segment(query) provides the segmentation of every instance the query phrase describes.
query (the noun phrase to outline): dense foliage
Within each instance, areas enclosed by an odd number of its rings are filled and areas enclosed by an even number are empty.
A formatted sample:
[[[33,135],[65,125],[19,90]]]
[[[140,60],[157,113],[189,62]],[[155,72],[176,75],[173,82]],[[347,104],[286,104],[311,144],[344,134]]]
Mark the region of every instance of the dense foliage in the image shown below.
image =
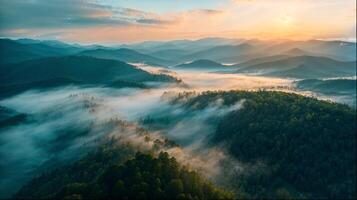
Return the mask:
[[[4,128],[17,125],[22,122],[26,120],[28,116],[28,115],[22,113],[18,113],[12,110],[6,108],[0,105],[0,130],[2,130]]]
[[[355,79],[335,79],[329,80],[309,79],[304,79],[306,80],[297,81],[296,84],[297,88],[311,91],[318,92],[325,94],[335,94],[342,93],[350,94],[352,95],[356,93],[356,83],[357,83]]]
[[[278,192],[289,193],[289,195],[301,195],[312,198],[356,198],[356,114],[354,109],[344,105],[322,101],[294,94],[289,94],[281,92],[269,92],[265,91],[253,92],[207,92],[189,99],[190,94],[181,94],[177,102],[181,99],[188,99],[184,105],[193,109],[202,109],[218,99],[223,99],[225,105],[231,105],[245,98],[244,108],[232,112],[227,115],[219,122],[217,130],[211,140],[215,144],[224,144],[232,154],[241,161],[250,165],[251,173],[244,174],[237,178],[238,186],[254,197],[271,197]]]
[[[202,179],[197,173],[179,165],[175,158],[171,157],[166,153],[161,153],[156,157],[149,154],[136,153],[134,158],[124,161],[129,155],[133,155],[132,150],[127,150],[104,147],[73,164],[42,175],[34,179],[21,189],[15,197],[18,198],[45,198],[68,199],[78,199],[80,198],[91,199],[161,199],[165,198],[172,199],[233,199],[233,194],[217,188],[209,182]]]

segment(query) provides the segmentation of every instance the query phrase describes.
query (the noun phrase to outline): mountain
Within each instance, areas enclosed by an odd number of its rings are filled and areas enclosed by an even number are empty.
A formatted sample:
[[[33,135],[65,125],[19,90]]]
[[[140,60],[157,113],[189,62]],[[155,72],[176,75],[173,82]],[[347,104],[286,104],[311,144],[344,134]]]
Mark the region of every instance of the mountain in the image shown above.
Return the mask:
[[[234,65],[234,67],[239,68],[246,68],[250,66],[258,65],[264,63],[276,61],[283,59],[285,59],[289,57],[290,56],[284,55],[273,55],[275,56],[261,57],[252,59],[245,62],[244,62]]]
[[[354,42],[338,41],[339,40],[333,41],[309,40],[311,41],[306,41],[300,48],[305,51],[317,54],[318,55],[324,56],[343,61],[355,61],[356,59],[356,43]]]
[[[356,73],[356,61],[350,62],[345,62],[339,61],[324,57],[302,56],[298,56],[296,57],[290,57],[274,61],[261,63],[253,65],[238,69],[238,73],[260,73],[265,75],[282,77],[301,78],[305,79],[310,78],[321,78],[343,76],[354,76]]]
[[[348,79],[343,78],[339,79],[329,79],[325,80],[313,79],[307,79],[294,82],[295,87],[300,90],[313,92],[320,96],[324,96],[328,98],[351,106],[356,108],[356,86],[357,84],[356,79]]]
[[[187,61],[201,59],[209,59],[215,61],[227,61],[227,60],[231,61],[230,58],[232,57],[236,57],[241,56],[245,54],[247,54],[254,49],[253,46],[247,43],[241,43],[243,44],[235,45],[228,45],[218,46],[204,50],[193,53],[182,57],[181,60],[185,60]]]
[[[296,81],[295,83],[297,88],[316,92],[324,94],[349,94],[351,95],[356,93],[356,83],[357,83],[356,79],[333,79],[329,80],[309,79],[305,79],[307,80]]]
[[[356,43],[352,42],[338,41],[332,41],[312,40],[304,41],[282,40],[283,41],[275,40],[262,41],[260,40],[243,40],[245,41],[240,41],[243,46],[247,46],[250,48],[244,48],[240,49],[237,43],[238,42],[229,44],[214,47],[197,52],[189,55],[187,60],[204,59],[209,59],[221,62],[241,63],[249,60],[261,57],[267,57],[279,55],[298,56],[309,56],[326,57],[341,61],[356,61]],[[213,52],[216,47],[218,49],[217,53],[209,53],[213,48]],[[207,52],[211,56],[204,56]],[[221,52],[224,55],[220,55]]]
[[[78,55],[91,56],[98,58],[117,60],[125,62],[134,63],[143,63],[151,65],[167,65],[171,62],[157,58],[137,52],[137,51],[125,48],[121,48],[119,49],[104,49],[86,50],[79,53]]]
[[[0,85],[0,99],[15,95],[31,89],[45,89],[63,86],[75,85],[82,84],[81,82],[73,80],[66,78],[52,78],[48,79],[24,83],[20,83],[5,85]]]
[[[134,82],[159,81],[160,82],[178,82],[178,80],[170,76],[162,74],[152,74],[150,73],[123,62],[84,56],[67,56],[63,57],[52,57],[26,61],[16,64],[0,67],[0,81],[1,79],[0,89],[3,93],[1,94],[12,94],[17,91],[21,92],[28,89],[53,87],[74,84],[100,84],[104,85],[109,84],[114,84],[115,87],[119,87],[119,81]]]
[[[57,40],[41,40],[25,38],[20,38],[22,39],[13,40],[15,41],[22,44],[41,44],[53,47],[62,48],[69,48],[76,49],[76,52],[79,52],[85,50],[102,48],[106,48],[110,49],[110,47],[108,47],[96,44],[88,45],[79,44],[75,43],[71,43],[71,44]]]
[[[8,39],[0,39],[0,64],[2,65],[16,63],[32,59],[44,58],[44,57],[68,55],[79,52],[80,49],[76,47],[65,47],[51,46],[46,44],[30,42],[31,41],[25,40],[28,42],[20,42]]]
[[[185,51],[187,55],[188,54],[195,52],[200,51],[217,46],[228,45],[233,45],[238,44],[240,40],[236,39],[218,38],[201,38],[203,39],[195,40],[184,40],[162,41],[148,41],[140,43],[128,45],[123,45],[120,47],[133,49],[146,54],[150,54],[159,51],[172,50],[176,50]],[[178,58],[180,57],[175,57]]]
[[[293,48],[289,50],[282,53],[283,55],[296,56],[310,55],[310,54],[298,48]]]
[[[323,57],[327,57],[338,60],[343,61],[356,61],[356,43],[353,42],[337,41],[309,40],[307,41],[295,41],[287,40],[289,41],[284,41],[276,43],[272,43],[268,42],[267,43],[264,48],[261,49],[261,52],[266,54],[271,55],[283,54],[292,50],[296,53],[298,52],[302,53],[303,52],[308,52],[308,54],[301,54],[304,55],[311,55]]]
[[[182,69],[215,69],[219,70],[226,69],[227,67],[219,63],[210,60],[200,59],[202,60],[197,60],[190,63],[181,64],[176,66],[175,67],[175,68]]]
[[[153,52],[148,55],[150,55],[154,57],[166,60],[175,60],[180,61],[177,59],[183,56],[188,54],[188,52],[184,50],[176,49],[166,49],[164,50],[160,50]]]
[[[42,44],[54,47],[61,48],[76,48],[75,46],[68,44],[67,43],[55,40],[37,40],[33,39],[24,38],[15,40],[17,42],[23,44]]]
[[[129,159],[124,157],[134,153],[118,148],[103,147],[98,150],[89,154],[80,160],[71,164],[44,174],[31,180],[29,184],[25,185],[15,196],[16,199],[42,199],[46,198],[57,199],[158,199],[235,199],[232,193],[218,188],[210,182],[203,179],[197,172],[189,170],[181,166],[176,159],[162,152],[156,157],[149,154],[137,153]]]
[[[250,195],[248,199],[262,198],[277,199],[276,194],[283,190],[286,195],[285,199],[327,199],[331,198],[344,199],[356,199],[356,154],[355,150],[356,144],[356,109],[348,106],[293,94],[278,92],[260,91],[256,92],[238,91],[204,92],[200,94],[193,94],[193,98],[184,93],[179,95],[177,102],[184,102],[183,107],[190,110],[203,110],[219,100],[225,106],[231,106],[243,101],[244,103],[241,109],[232,111],[219,120],[217,128],[210,138],[211,144],[227,150],[232,155],[239,160],[242,166],[247,166],[244,172],[232,178],[231,184],[241,189],[241,191]],[[180,101],[181,97],[186,101]]]

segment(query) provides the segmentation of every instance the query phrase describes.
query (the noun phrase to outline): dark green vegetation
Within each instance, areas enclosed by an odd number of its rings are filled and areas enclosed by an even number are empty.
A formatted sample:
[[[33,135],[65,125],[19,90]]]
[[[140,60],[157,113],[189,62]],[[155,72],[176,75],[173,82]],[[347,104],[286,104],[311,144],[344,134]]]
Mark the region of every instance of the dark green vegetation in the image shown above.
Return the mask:
[[[136,81],[140,82],[147,81],[175,81],[175,79],[166,75],[158,76],[153,75],[145,71],[123,62],[112,60],[101,59],[84,56],[67,56],[65,57],[53,57],[27,61],[14,65],[3,67],[1,70],[1,76],[2,84],[6,83],[10,84],[23,83],[45,80],[56,78],[66,78],[82,82],[88,84],[101,84],[116,80],[117,79],[128,81]]]
[[[356,79],[333,79],[329,80],[309,79],[304,79],[306,80],[296,81],[295,83],[295,87],[300,90],[307,91],[311,91],[317,94],[318,95],[332,97],[333,99],[337,99],[337,101],[356,107],[356,83],[357,85]]]
[[[149,64],[167,64],[164,60],[158,59],[154,57],[142,54],[130,49],[104,49],[104,47],[86,46],[71,45],[57,41],[43,41],[27,39],[14,40],[6,39],[0,39],[0,98],[8,97],[32,89],[40,90],[63,86],[74,85],[91,85],[98,84],[103,86],[119,88],[127,87],[140,88],[146,88],[145,82],[166,82],[177,83],[182,81],[168,75],[162,74],[153,74],[126,63],[124,62],[143,62]],[[87,56],[77,56],[79,55],[89,55]],[[93,48],[97,49],[91,50]]]
[[[1,106],[0,107],[0,131],[4,128],[6,128],[12,126],[18,125],[20,123],[25,121],[28,116],[27,115],[22,113],[18,113],[14,111]]]
[[[277,193],[294,197],[321,198],[356,198],[356,110],[344,105],[316,100],[298,95],[279,92],[268,92],[264,91],[254,92],[242,92],[232,91],[230,92],[206,92],[196,97],[191,98],[183,105],[190,109],[202,109],[218,99],[223,99],[225,105],[232,105],[245,98],[244,108],[228,114],[220,120],[216,132],[210,140],[212,144],[218,144],[226,147],[232,155],[247,165],[248,171],[238,176],[231,184],[253,197],[276,198]],[[191,94],[181,94],[179,98],[183,99]],[[173,101],[179,102],[178,98]]]
[[[52,57],[26,61],[17,64],[1,66],[0,71],[0,81],[1,79],[0,89],[1,93],[0,97],[8,96],[22,92],[31,89],[42,89],[67,85],[90,84],[98,84],[116,87],[136,87],[143,88],[144,86],[143,82],[149,81],[164,82],[178,82],[180,81],[168,75],[162,74],[153,74],[145,71],[123,62],[112,60],[101,59],[84,56],[66,56],[64,57]]]
[[[134,158],[127,160],[134,153],[129,149],[103,147],[73,164],[42,175],[32,180],[15,195],[16,198],[32,198],[36,199],[43,198],[70,199],[77,199],[81,198],[90,199],[173,199],[233,199],[233,195],[229,192],[217,188],[209,182],[201,178],[197,173],[179,165],[175,158],[171,157],[166,153],[160,153],[158,157],[148,154],[136,153]]]
[[[126,81],[121,80],[118,80],[114,81],[112,83],[108,84],[109,87],[118,88],[123,88],[127,87],[132,88],[148,88],[145,84],[140,82]]]
[[[210,140],[206,148],[223,147],[241,163],[244,171],[229,178],[233,180],[224,185],[250,198],[356,198],[356,154],[356,111],[344,105],[320,101],[296,95],[277,92],[233,92],[207,92],[194,97],[189,94],[181,94],[176,100],[177,104],[183,103],[183,112],[177,112],[169,106],[162,106],[139,121],[153,129],[170,130],[182,122],[186,126],[197,127],[203,134],[193,134],[176,142],[187,140],[195,142],[197,138]],[[149,42],[126,47],[135,49],[72,45],[56,41],[14,40],[0,39],[0,98],[8,97],[31,89],[46,90],[67,85],[124,88],[147,88],[151,86],[145,82],[181,82],[169,75],[149,73],[124,62],[137,62],[155,65],[172,65],[186,61],[197,60],[191,63],[178,66],[184,68],[209,69],[224,68],[219,62],[248,61],[231,67],[240,72],[260,72],[264,75],[310,79],[296,82],[298,88],[327,94],[355,94],[356,80],[317,80],[322,77],[347,76],[356,75],[355,43],[336,41],[284,41],[275,43],[260,41],[233,41],[214,39],[191,41]],[[217,189],[198,175],[180,166],[174,159],[162,153],[159,157],[141,154],[134,155],[137,149],[113,149],[107,146],[73,164],[62,167],[64,161],[55,155],[59,152],[71,156],[68,160],[80,158],[86,150],[66,152],[78,141],[92,134],[92,130],[105,134],[118,127],[115,123],[98,126],[89,122],[83,128],[81,120],[86,117],[76,116],[72,123],[56,124],[47,131],[43,125],[51,121],[51,110],[39,115],[21,113],[0,106],[0,134],[4,133],[0,143],[5,145],[0,152],[11,152],[3,155],[3,160],[12,162],[6,170],[0,170],[10,182],[1,181],[2,197],[6,197],[31,177],[33,170],[26,163],[33,160],[37,170],[37,160],[13,156],[23,144],[7,143],[10,137],[14,141],[30,141],[37,147],[30,151],[49,152],[39,155],[47,160],[45,166],[39,166],[38,173],[57,167],[56,171],[48,172],[32,180],[17,194],[17,198],[115,198],[119,197],[138,198],[206,198],[231,197],[229,193]],[[74,107],[89,109],[83,116],[88,116],[100,109],[93,97],[71,94],[68,99],[79,104]],[[218,104],[233,105],[244,98],[245,102],[243,109],[232,111]],[[37,128],[52,133],[50,141],[38,139]],[[218,109],[211,115],[200,110],[212,106]],[[95,140],[95,145],[102,144],[100,138]],[[11,181],[18,182],[17,186],[10,185]],[[26,128],[24,135],[17,133]],[[36,136],[34,140],[27,131]],[[154,144],[166,144],[160,141]]]
[[[334,93],[341,94],[348,94],[355,93],[356,91],[356,80],[354,79],[339,79],[327,80],[309,79],[305,79],[307,80],[298,81],[296,82],[297,88],[305,90],[308,90],[325,94],[336,94]]]
[[[261,73],[265,75],[283,77],[301,78],[305,79],[320,78],[332,77],[341,76],[354,76],[356,73],[356,61],[346,62],[339,61],[324,57],[302,56],[298,56],[296,57],[290,57],[283,59],[266,62],[253,65],[245,66],[237,70],[242,73]]]
[[[0,85],[0,99],[6,97],[12,96],[20,93],[30,89],[36,89],[38,90],[43,89],[47,89],[56,87],[72,85],[81,84],[81,82],[73,80],[66,78],[51,78],[53,79],[49,79],[40,81],[36,81],[27,83],[23,83],[6,85]]]

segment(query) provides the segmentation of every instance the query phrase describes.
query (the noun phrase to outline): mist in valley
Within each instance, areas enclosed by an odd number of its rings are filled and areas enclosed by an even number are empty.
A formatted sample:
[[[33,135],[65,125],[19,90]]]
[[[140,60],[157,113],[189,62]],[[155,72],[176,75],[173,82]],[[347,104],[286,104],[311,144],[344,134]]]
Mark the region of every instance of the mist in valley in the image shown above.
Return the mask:
[[[208,139],[215,130],[217,123],[223,116],[244,106],[244,100],[230,106],[224,106],[220,100],[210,103],[210,106],[202,110],[188,110],[180,104],[174,104],[169,101],[181,92],[195,92],[223,90],[277,90],[308,95],[314,94],[294,89],[293,80],[288,79],[236,74],[227,74],[197,71],[168,69],[142,65],[136,65],[142,69],[155,73],[163,72],[182,80],[184,84],[162,84],[150,89],[138,89],[128,88],[116,89],[105,87],[86,87],[70,86],[51,89],[30,90],[15,96],[1,100],[0,105],[15,114],[21,113],[26,115],[26,119],[15,126],[3,127],[0,134],[1,174],[0,193],[6,196],[15,192],[27,181],[35,175],[41,173],[52,166],[60,166],[77,159],[100,144],[103,138],[109,138],[113,136],[124,138],[126,142],[132,143],[138,149],[151,149],[153,145],[145,141],[145,137],[138,136],[136,131],[121,130],[118,125],[113,126],[106,123],[115,120],[120,120],[131,124],[135,127],[141,127],[147,130],[150,136],[154,138],[166,138],[175,142],[180,146],[161,149],[174,156],[182,163],[205,174],[210,179],[223,185],[228,185],[227,174],[242,173],[244,167],[221,148],[213,147],[208,144]],[[161,119],[163,118],[170,120],[162,123],[144,123],[149,119]]]

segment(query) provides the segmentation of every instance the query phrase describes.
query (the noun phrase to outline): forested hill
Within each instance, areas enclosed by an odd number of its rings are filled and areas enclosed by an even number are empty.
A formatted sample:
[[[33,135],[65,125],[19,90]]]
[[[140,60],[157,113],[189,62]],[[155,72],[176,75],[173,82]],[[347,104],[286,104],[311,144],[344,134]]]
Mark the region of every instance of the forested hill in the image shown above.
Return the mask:
[[[31,60],[4,66],[0,66],[0,98],[8,97],[32,89],[46,89],[63,86],[72,85],[102,85],[119,88],[126,87],[144,88],[145,86],[144,82],[152,82],[179,83],[180,80],[165,74],[156,74],[145,71],[134,66],[120,61],[96,58],[85,56],[63,56],[61,57],[51,57]]]
[[[21,199],[26,198],[41,199],[45,198],[56,199],[153,199],[233,199],[233,193],[217,188],[209,182],[204,180],[195,172],[180,166],[176,159],[162,152],[156,157],[149,154],[136,153],[133,158],[127,159],[134,152],[131,150],[126,150],[122,148],[114,148],[102,147],[80,160],[70,165],[40,176],[34,179],[17,193],[15,197]]]
[[[0,67],[1,76],[0,74],[1,85],[9,84],[7,85],[22,83],[27,83],[46,80],[56,78],[65,78],[92,84],[105,83],[119,79],[121,80],[138,82],[149,81],[154,81],[177,82],[175,78],[166,75],[162,75],[160,77],[123,62],[114,60],[102,59],[85,56],[66,56],[62,57],[51,57],[27,61],[12,65]]]
[[[215,133],[210,140],[212,145],[220,145],[226,147],[231,154],[242,162],[253,166],[254,170],[250,173],[243,174],[235,180],[235,184],[252,197],[273,197],[276,192],[281,190],[293,197],[322,198],[356,198],[356,110],[345,105],[317,100],[299,95],[280,92],[271,92],[263,91],[255,92],[232,91],[228,92],[206,92],[188,99],[184,106],[189,109],[203,109],[219,99],[226,105],[232,105],[241,100],[246,99],[242,109],[231,112],[221,119]],[[191,94],[181,94],[179,98],[187,98]]]

